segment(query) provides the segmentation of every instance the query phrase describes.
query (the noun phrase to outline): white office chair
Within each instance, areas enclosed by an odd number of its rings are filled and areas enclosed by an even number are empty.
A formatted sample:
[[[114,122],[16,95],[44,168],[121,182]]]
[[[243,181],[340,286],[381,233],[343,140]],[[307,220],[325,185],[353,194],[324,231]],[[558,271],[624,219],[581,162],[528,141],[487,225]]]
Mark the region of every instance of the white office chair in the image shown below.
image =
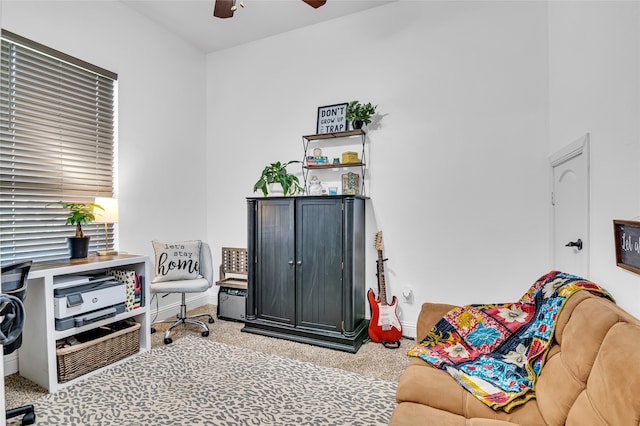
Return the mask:
[[[188,323],[200,326],[203,330],[201,334],[203,338],[209,336],[209,328],[205,323],[196,319],[202,317],[208,317],[208,323],[214,323],[214,318],[209,314],[201,314],[187,317],[186,312],[186,293],[194,293],[203,292],[209,289],[213,283],[213,263],[211,251],[208,244],[202,242],[200,250],[199,266],[201,278],[190,279],[186,280],[166,281],[154,283],[150,283],[150,290],[157,295],[162,294],[177,293],[181,293],[181,301],[180,312],[176,315],[176,319],[172,319],[156,321],[152,324],[151,329],[152,334],[156,331],[153,325],[160,323],[174,323],[165,331],[164,343],[167,344],[173,343],[170,337],[172,331],[180,325]]]

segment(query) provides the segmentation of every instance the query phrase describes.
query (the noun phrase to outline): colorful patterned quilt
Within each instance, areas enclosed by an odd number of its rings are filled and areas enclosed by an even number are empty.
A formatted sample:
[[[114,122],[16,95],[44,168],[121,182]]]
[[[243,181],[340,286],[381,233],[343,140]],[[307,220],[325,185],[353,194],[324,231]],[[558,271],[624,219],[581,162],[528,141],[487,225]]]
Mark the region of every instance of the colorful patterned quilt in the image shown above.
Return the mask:
[[[501,304],[469,305],[453,309],[437,322],[425,339],[411,348],[406,355],[422,358],[437,368],[447,371],[457,382],[491,408],[508,412],[515,407],[535,397],[535,386],[537,377],[544,363],[553,338],[556,320],[567,299],[577,291],[586,290],[614,301],[608,292],[594,283],[566,273],[552,271],[537,280],[518,302]]]

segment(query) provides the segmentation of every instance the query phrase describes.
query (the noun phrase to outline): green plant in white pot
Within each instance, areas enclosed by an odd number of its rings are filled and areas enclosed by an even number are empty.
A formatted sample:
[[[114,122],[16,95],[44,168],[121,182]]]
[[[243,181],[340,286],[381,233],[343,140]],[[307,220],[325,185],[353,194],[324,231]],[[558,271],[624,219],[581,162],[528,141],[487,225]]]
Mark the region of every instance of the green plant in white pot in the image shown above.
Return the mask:
[[[373,105],[370,103],[362,104],[356,100],[349,102],[347,107],[346,114],[346,120],[349,121],[354,129],[359,129],[365,124],[371,124],[371,117],[376,111],[377,105]]]
[[[300,163],[300,161],[290,161],[286,163],[282,163],[278,161],[267,165],[263,170],[259,179],[255,184],[253,188],[254,192],[262,191],[265,197],[269,194],[269,186],[275,184],[279,184],[282,188],[283,195],[294,195],[304,190],[300,185],[298,177],[287,172],[287,166],[294,163]],[[275,192],[272,188],[271,192]]]
[[[85,235],[83,231],[82,226],[90,223],[95,220],[94,209],[104,210],[102,206],[94,203],[78,203],[61,201],[50,204],[57,204],[68,211],[68,215],[65,223],[71,225],[76,225],[75,237],[67,237],[71,258],[83,258],[87,257],[90,237]]]

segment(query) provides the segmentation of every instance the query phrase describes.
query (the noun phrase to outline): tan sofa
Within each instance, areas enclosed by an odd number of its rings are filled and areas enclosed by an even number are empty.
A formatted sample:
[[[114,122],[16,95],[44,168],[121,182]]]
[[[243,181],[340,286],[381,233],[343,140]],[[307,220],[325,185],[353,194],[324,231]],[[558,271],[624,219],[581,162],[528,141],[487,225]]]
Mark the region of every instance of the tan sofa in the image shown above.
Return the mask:
[[[447,373],[432,367],[420,358],[411,358],[409,365],[399,380],[396,396],[398,404],[391,417],[389,425],[487,426],[492,425],[601,425],[620,426],[640,424],[640,321],[608,300],[585,291],[579,291],[568,299],[557,321],[555,338],[536,386],[536,397],[508,413],[491,409],[466,391]],[[421,340],[441,317],[454,306],[426,303],[422,306],[417,325],[417,341]]]

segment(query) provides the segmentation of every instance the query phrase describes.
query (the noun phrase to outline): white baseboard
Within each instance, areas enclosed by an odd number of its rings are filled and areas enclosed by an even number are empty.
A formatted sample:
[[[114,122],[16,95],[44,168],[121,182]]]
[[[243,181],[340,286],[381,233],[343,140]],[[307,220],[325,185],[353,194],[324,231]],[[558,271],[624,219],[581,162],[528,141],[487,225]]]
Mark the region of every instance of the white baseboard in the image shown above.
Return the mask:
[[[408,338],[415,339],[417,332],[417,328],[415,323],[402,322],[402,336]]]
[[[16,373],[19,371],[18,355],[18,351],[14,351],[14,352],[8,355],[3,357],[4,371],[4,376]]]

